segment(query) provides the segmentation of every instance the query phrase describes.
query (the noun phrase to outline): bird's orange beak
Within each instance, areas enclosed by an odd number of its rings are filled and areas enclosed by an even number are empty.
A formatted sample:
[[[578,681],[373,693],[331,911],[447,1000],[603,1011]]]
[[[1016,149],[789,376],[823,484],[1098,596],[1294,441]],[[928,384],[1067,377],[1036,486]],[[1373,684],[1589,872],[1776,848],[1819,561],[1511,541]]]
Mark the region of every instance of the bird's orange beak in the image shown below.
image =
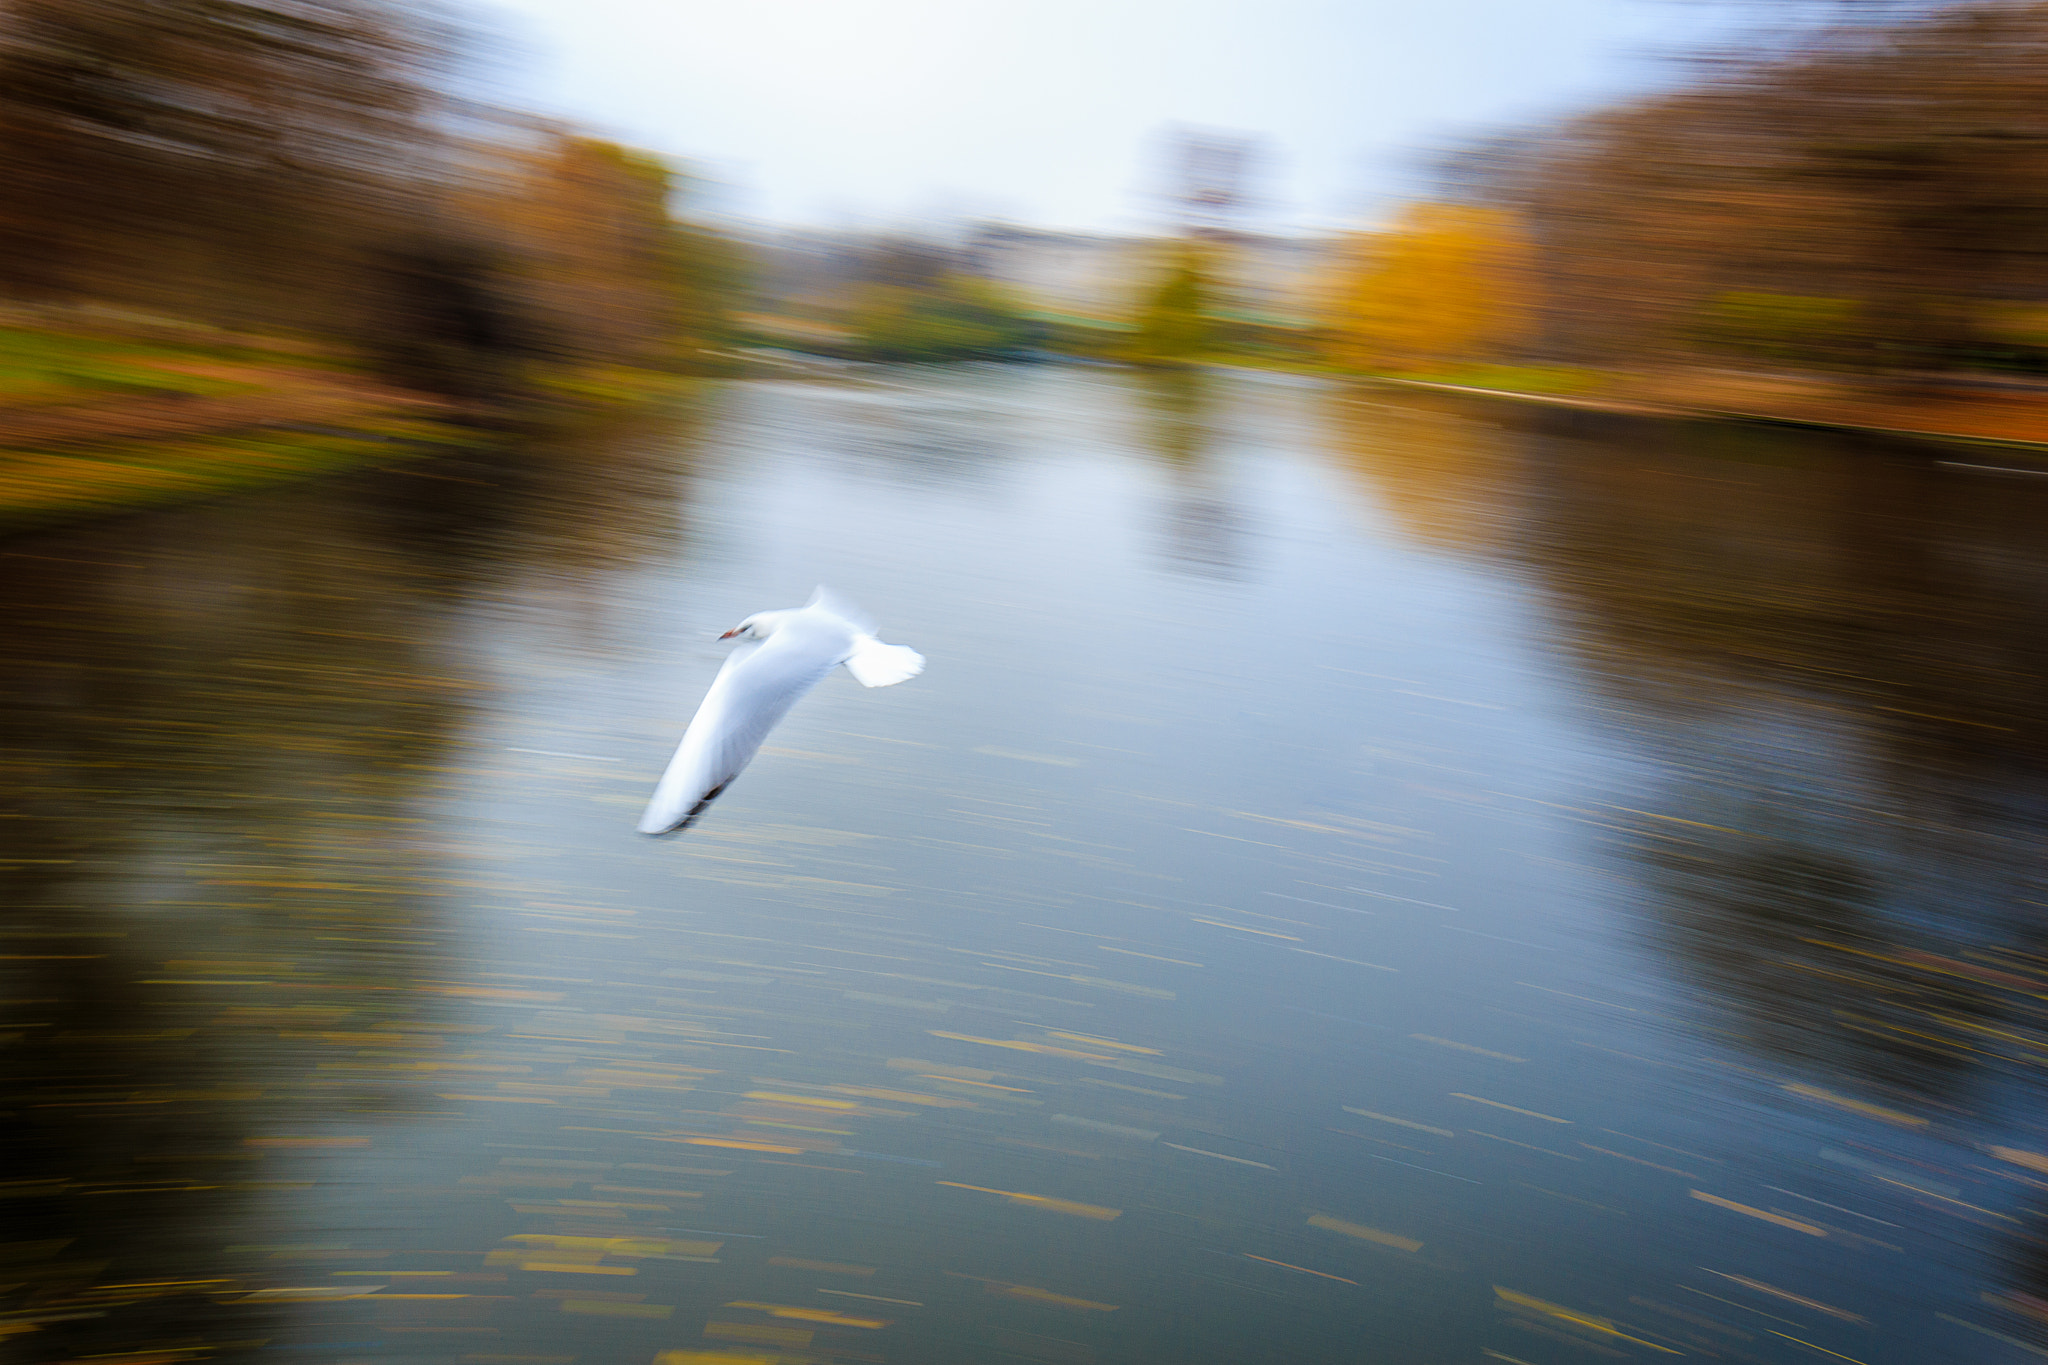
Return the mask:
[[[719,638],[723,640],[734,638],[739,632],[736,628],[723,633]]]

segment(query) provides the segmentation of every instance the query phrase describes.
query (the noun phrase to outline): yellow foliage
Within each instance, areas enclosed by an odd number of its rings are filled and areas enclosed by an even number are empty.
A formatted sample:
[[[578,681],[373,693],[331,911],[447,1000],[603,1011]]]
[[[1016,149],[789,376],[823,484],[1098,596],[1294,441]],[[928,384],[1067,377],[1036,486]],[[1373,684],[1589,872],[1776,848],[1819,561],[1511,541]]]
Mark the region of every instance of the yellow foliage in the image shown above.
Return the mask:
[[[1535,316],[1532,252],[1515,216],[1502,210],[1443,203],[1409,205],[1393,228],[1383,232],[1353,234],[1344,244],[1328,299],[1327,329],[1334,358],[1349,367],[1367,369],[1496,358],[1528,334]]]

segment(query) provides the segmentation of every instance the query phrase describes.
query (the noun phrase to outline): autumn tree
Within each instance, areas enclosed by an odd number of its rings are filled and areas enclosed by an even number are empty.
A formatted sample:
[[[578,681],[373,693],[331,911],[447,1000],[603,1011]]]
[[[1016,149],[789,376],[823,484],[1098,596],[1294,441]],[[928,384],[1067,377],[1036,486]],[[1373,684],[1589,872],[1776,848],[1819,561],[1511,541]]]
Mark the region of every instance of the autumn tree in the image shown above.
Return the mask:
[[[1217,289],[1212,252],[1197,240],[1183,239],[1172,243],[1162,272],[1144,301],[1132,342],[1132,357],[1143,364],[1184,365],[1197,359],[1209,348],[1213,338],[1211,314]]]
[[[1504,197],[1525,211],[1544,246],[1544,268],[1558,304],[1548,339],[1564,354],[1594,361],[1678,359],[1728,351],[1886,372],[1997,362],[1999,317],[2048,299],[2048,5],[1993,1],[1823,31],[1749,61],[1725,63],[1691,86],[1610,109],[1557,132],[1526,161]]]
[[[0,213],[0,289],[31,297],[122,297],[249,320],[287,315],[296,300],[331,289],[371,218],[403,216],[394,202],[431,177],[440,80],[453,62],[454,41],[417,9],[373,0],[8,0],[0,30],[0,142],[10,186]]]
[[[525,382],[528,360],[667,368],[723,343],[723,316],[742,265],[729,241],[674,218],[679,177],[657,157],[455,97],[450,88],[464,45],[432,7],[389,0],[0,0],[0,160],[9,192],[0,199],[0,297],[43,302],[104,302],[249,330],[286,330],[354,345],[392,379],[473,398],[505,397]]]
[[[1422,203],[1409,206],[1389,231],[1354,235],[1344,243],[1329,298],[1327,327],[1332,353],[1342,363],[1358,369],[1398,368],[1441,362],[1499,358],[1528,336],[1533,319],[1531,249],[1515,217],[1502,209],[1453,203]]]
[[[550,346],[565,357],[585,363],[656,363],[665,357],[676,325],[665,286],[669,271],[671,170],[656,157],[550,124],[537,124],[525,138],[498,150],[498,164],[465,195],[466,216],[486,227],[505,260],[511,286],[544,329]]]

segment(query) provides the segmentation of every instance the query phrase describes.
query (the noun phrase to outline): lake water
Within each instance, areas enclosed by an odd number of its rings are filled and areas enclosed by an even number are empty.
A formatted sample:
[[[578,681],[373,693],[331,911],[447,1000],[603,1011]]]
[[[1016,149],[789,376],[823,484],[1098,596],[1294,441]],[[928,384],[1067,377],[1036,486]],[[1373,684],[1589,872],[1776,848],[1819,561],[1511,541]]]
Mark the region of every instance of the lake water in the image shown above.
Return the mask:
[[[2045,1116],[2048,485],[1993,452],[1905,450],[1814,434],[1647,424],[1234,372],[1175,378],[1043,366],[712,387],[663,419],[576,432],[506,456],[416,464],[0,543],[6,912],[0,948],[0,1347],[22,1361],[1027,1362],[2029,1361],[2048,1355],[2048,1121]],[[929,658],[921,679],[870,692],[837,675],[797,707],[744,777],[683,836],[646,840],[631,826],[743,615],[802,601],[825,581]]]

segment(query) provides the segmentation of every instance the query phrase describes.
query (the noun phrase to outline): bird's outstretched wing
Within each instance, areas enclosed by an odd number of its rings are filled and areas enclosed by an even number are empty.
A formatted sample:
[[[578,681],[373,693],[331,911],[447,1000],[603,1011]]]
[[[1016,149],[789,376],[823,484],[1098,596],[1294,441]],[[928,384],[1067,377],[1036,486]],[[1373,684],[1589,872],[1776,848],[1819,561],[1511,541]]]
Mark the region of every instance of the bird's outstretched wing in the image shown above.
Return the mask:
[[[823,585],[818,585],[805,609],[822,609],[848,624],[858,633],[872,636],[878,627],[875,621],[853,602]]]
[[[851,642],[810,632],[785,632],[756,649],[729,657],[696,712],[637,827],[641,833],[664,834],[685,828],[746,766],[791,706],[846,657]]]

